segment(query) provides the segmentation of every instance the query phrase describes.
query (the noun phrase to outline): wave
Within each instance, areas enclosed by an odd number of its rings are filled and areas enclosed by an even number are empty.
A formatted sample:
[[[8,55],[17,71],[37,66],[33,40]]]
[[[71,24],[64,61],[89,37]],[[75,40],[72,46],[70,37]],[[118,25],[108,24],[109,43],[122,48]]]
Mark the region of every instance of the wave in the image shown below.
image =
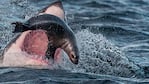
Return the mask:
[[[147,83],[149,82],[148,79],[144,79],[126,78],[118,77],[107,75],[102,75],[82,73],[73,73],[68,71],[60,70],[46,70],[48,69],[42,70],[33,69],[21,68],[0,68],[0,71],[7,71],[6,73],[2,74],[0,74],[0,79],[1,77],[0,83],[9,84],[11,83],[16,84],[39,84],[43,83],[50,84],[48,83],[57,84],[65,83],[72,84],[77,84],[75,83],[82,84],[86,84],[84,83],[91,84],[89,83],[97,84],[101,83],[102,84],[120,84],[124,83],[129,84],[138,84]]]
[[[90,32],[87,30],[82,30],[76,34],[77,40],[78,38],[78,43],[80,51],[80,61],[78,65],[76,66],[72,65],[68,60],[67,56],[65,55],[62,57],[64,58],[62,62],[55,67],[73,71],[76,72],[92,73],[97,74],[105,74],[119,76],[129,77],[140,74],[136,71],[139,70],[139,67],[129,61],[127,57],[124,56],[124,55],[119,48],[111,44],[105,37],[100,34],[94,34]]]

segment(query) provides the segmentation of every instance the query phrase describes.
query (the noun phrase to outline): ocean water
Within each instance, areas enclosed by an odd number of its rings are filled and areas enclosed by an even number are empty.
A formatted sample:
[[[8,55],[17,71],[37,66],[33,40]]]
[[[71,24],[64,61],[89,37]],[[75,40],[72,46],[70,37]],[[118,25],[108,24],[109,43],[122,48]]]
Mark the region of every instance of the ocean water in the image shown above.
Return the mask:
[[[46,69],[40,69],[18,68],[14,68],[6,67],[0,68],[0,83],[5,84],[66,84],[149,84],[149,39],[149,0],[62,0],[64,7],[66,15],[67,21],[68,23],[75,33],[80,52],[80,61],[78,65],[75,65],[71,63],[64,52],[62,58],[62,63],[53,65],[53,69],[50,70]],[[54,0],[1,0],[0,7],[0,51],[2,51],[12,38],[17,35],[12,32],[14,28],[10,23],[17,21],[25,21],[36,14],[43,8]]]

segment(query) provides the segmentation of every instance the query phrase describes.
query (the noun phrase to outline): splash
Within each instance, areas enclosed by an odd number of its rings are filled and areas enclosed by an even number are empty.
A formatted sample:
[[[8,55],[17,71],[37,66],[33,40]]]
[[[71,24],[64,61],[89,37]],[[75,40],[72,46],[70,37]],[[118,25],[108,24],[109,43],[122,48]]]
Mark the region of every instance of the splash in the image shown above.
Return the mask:
[[[63,58],[61,62],[61,63],[55,65],[55,68],[63,69],[68,70],[75,72],[91,73],[96,74],[105,74],[119,76],[130,77],[135,75],[136,70],[137,70],[140,68],[134,64],[128,60],[128,59],[125,55],[119,48],[115,46],[110,42],[101,34],[94,34],[85,29],[86,30],[78,31],[80,32],[76,33],[77,41],[79,46],[80,54],[80,60],[78,65],[77,66],[72,64],[68,59],[68,58],[64,52]]]

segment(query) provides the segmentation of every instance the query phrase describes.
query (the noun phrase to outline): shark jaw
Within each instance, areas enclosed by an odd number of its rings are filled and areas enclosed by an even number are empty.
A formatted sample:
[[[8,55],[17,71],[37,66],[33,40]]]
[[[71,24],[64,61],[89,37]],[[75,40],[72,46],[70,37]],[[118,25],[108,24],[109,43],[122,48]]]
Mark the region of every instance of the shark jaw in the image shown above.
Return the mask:
[[[21,66],[19,67],[28,66],[47,66],[45,67],[49,68],[51,63],[50,64],[49,59],[46,58],[45,53],[47,49],[48,41],[47,35],[46,34],[44,30],[39,30],[29,31],[31,30],[23,32],[18,38],[17,38],[15,42],[14,42],[8,47],[7,51],[5,51],[3,60],[2,65],[2,66],[13,67],[13,66],[17,67]],[[58,62],[59,59],[57,58],[60,58],[61,54],[60,55],[61,49],[57,49],[56,52],[55,56],[56,58],[52,60],[55,60],[55,62]]]

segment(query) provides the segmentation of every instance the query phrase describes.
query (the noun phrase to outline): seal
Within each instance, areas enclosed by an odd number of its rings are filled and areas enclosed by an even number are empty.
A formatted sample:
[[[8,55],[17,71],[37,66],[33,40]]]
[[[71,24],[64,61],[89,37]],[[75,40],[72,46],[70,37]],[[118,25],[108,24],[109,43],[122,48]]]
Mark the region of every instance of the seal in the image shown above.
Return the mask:
[[[58,54],[59,56],[62,48],[67,54],[72,63],[77,64],[78,64],[79,56],[79,52],[76,41],[76,38],[73,32],[70,27],[69,27],[65,21],[65,15],[63,7],[61,1],[57,1],[44,8],[38,15],[31,18],[27,21],[25,23],[19,22],[12,23],[15,24],[15,30],[13,31],[14,33],[21,32],[21,34],[20,34],[9,43],[5,48],[2,55],[3,62],[5,63],[6,55],[7,57],[7,59],[14,58],[10,56],[14,51],[16,55],[16,53],[24,52],[30,56],[28,57],[33,57],[44,60],[44,63],[36,63],[34,64],[45,65],[47,61],[48,58],[48,60],[52,58],[53,59],[58,58]],[[9,63],[9,65],[13,65],[13,63]],[[28,64],[32,64],[32,61],[31,63]],[[22,57],[20,56],[19,56],[20,58]],[[20,65],[22,64],[21,62]],[[8,54],[9,56],[7,56]],[[56,11],[53,11],[54,10]],[[23,54],[24,56],[24,53]]]

